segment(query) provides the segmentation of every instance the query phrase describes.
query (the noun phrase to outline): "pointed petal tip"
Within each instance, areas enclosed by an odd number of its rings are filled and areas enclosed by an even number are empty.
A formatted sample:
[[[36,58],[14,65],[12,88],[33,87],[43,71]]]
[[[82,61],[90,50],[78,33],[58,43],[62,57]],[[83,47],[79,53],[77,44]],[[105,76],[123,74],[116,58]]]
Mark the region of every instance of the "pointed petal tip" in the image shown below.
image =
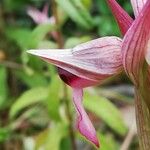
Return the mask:
[[[96,135],[93,139],[93,136],[92,138],[90,137],[86,137],[89,141],[93,143],[97,148],[101,148],[100,147],[99,141]]]
[[[98,140],[94,143],[97,148],[100,148],[100,144]]]
[[[100,144],[98,139],[96,135],[94,136],[89,135],[85,133],[82,132],[84,131],[79,130],[79,131],[81,134],[82,135],[89,141],[93,144],[98,148],[100,148]]]
[[[100,147],[98,137],[97,139],[96,131],[86,112],[85,111],[82,103],[83,91],[84,90],[80,89],[73,88],[73,98],[74,104],[78,114],[76,125],[77,128],[81,134],[82,135],[88,140],[91,142],[98,148]]]
[[[100,144],[98,138],[97,137],[93,140],[95,141],[90,141],[98,148],[100,148]]]
[[[27,53],[33,55],[37,56],[41,56],[39,52],[37,51],[39,50],[27,50]]]

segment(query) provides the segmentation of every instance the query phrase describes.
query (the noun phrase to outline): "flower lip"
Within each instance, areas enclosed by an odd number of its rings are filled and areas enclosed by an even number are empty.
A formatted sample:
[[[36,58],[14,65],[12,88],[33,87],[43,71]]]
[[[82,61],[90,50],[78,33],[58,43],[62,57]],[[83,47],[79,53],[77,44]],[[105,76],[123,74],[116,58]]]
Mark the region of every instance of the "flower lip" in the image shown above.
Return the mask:
[[[121,46],[122,40],[117,37],[104,37],[106,38],[101,38],[84,43],[77,46],[71,49],[66,49],[60,50],[56,49],[44,50],[31,50],[27,51],[28,53],[39,56],[40,57],[44,60],[59,67],[76,76],[79,77],[77,80],[71,79],[72,80],[70,86],[72,87],[75,107],[78,113],[78,115],[77,126],[81,134],[84,136],[98,147],[99,147],[99,143],[94,126],[92,124],[88,116],[83,107],[82,100],[82,89],[87,86],[92,85],[98,84],[99,83],[106,78],[110,77],[111,75],[119,73],[122,67],[121,48]],[[65,79],[67,76],[67,80],[69,80],[67,75],[65,75]],[[59,73],[61,76],[60,72]]]
[[[73,97],[74,105],[77,111],[78,116],[77,117],[77,123],[76,125],[82,135],[86,137],[86,139],[87,139],[93,143],[98,147],[100,146],[99,143],[96,133],[95,129],[86,112],[85,111],[84,107],[83,106],[82,100],[83,94],[83,90],[79,88],[73,88]]]

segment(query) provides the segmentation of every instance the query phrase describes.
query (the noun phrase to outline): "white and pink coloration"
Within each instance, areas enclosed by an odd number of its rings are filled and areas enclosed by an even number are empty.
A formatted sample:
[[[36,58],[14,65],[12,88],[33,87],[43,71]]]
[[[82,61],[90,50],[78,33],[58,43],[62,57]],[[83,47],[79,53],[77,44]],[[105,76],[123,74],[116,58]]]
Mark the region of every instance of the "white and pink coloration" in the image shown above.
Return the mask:
[[[68,71],[69,72],[79,77],[84,78],[86,79],[100,82],[102,80],[120,71],[121,69],[121,44],[122,40],[116,37],[103,37],[105,38],[101,38],[82,44],[81,44],[71,49],[64,49],[58,50],[60,49],[48,50],[33,50],[27,51],[30,53],[36,55],[53,64]],[[86,77],[85,75],[86,72]]]
[[[28,7],[27,14],[33,19],[36,24],[45,24],[46,23],[55,24],[55,18],[53,16],[51,17],[48,16],[48,7],[49,7],[47,3],[44,7],[42,12],[37,9],[33,7]]]
[[[48,24],[55,25],[56,21],[54,16],[49,17],[48,13],[49,5],[47,4],[46,3],[43,9],[43,11],[39,11],[39,10],[33,7],[28,7],[27,12],[28,15],[32,18],[35,23],[39,25],[40,24]],[[49,34],[55,39],[59,38],[58,37],[58,35],[56,31],[54,31]]]
[[[138,16],[145,4],[147,0],[131,0],[131,2],[135,16],[136,18]]]
[[[108,3],[111,8],[113,13],[124,36],[123,41],[119,38],[113,36],[101,38],[87,42],[88,43],[81,44],[71,49],[61,50],[63,49],[51,50],[29,50],[28,53],[38,56],[49,63],[53,64],[62,69],[59,73],[63,81],[64,81],[73,88],[73,96],[74,104],[78,114],[77,126],[81,134],[85,136],[89,140],[99,147],[99,143],[96,134],[96,132],[92,124],[83,107],[82,102],[82,92],[83,88],[99,84],[105,79],[115,74],[117,74],[124,69],[131,79],[136,86],[140,83],[139,74],[144,64],[146,53],[148,46],[147,46],[150,36],[150,1],[147,1],[145,4],[140,2],[141,0],[132,1],[132,3],[136,17],[134,21],[118,4],[115,0],[108,0]]]
[[[83,135],[97,146],[99,145],[98,140],[96,136],[96,132],[83,107],[82,102],[82,89],[86,87],[94,85],[99,84],[105,79],[115,74],[119,73],[122,69],[121,48],[121,44],[122,40],[116,37],[103,37],[105,38],[101,38],[82,44],[81,44],[71,49],[62,50],[29,50],[28,52],[34,55],[36,55],[40,57],[46,61],[57,66],[58,67],[62,68],[72,74],[76,76],[71,77],[67,84],[69,84],[73,89],[73,97],[75,106],[78,113],[78,115],[77,126],[82,135]],[[68,80],[68,75],[67,78]]]

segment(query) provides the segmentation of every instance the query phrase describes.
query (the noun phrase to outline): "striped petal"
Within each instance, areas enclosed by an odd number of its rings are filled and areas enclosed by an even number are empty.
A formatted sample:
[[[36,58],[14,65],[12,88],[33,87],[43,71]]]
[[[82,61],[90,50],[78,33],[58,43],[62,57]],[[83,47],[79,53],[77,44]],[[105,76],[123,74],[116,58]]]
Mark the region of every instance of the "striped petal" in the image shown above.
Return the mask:
[[[148,0],[131,0],[131,2],[135,16],[136,18],[138,16],[144,6],[147,1]]]
[[[127,73],[131,78],[135,84],[138,84],[140,80],[140,74],[141,70],[144,66],[145,57],[147,46],[150,36],[150,1],[147,1],[147,2],[139,15],[133,23],[131,27],[128,31],[124,38],[122,47],[123,55],[123,64],[125,69]]]
[[[121,39],[120,39],[116,37],[107,37],[103,38],[100,38],[77,46],[72,49],[58,50],[33,50],[27,51],[30,53],[34,55],[36,55],[53,64],[79,77],[97,82],[99,82],[108,77],[114,74],[119,72],[122,68],[121,53]]]
[[[117,0],[109,0],[107,1],[109,6],[110,7],[113,14],[117,22],[121,32],[123,35],[125,34],[131,25],[133,21],[133,20],[128,14],[116,1]]]

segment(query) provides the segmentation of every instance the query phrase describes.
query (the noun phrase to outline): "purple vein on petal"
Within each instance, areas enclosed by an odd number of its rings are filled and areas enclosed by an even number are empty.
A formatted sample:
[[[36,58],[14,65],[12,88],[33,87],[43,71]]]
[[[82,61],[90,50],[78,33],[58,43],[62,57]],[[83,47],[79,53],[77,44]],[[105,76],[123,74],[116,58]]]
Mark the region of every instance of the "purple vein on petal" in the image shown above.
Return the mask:
[[[149,2],[148,0],[143,9],[132,25],[125,36],[122,47],[123,51],[123,64],[125,68],[126,71],[135,83],[139,80],[139,73],[141,68],[142,68],[145,58],[146,50],[149,38],[150,38],[150,0]]]
[[[34,55],[36,55],[42,58],[46,61],[68,71],[69,72],[79,77],[89,80],[96,81],[100,81],[108,77],[121,71],[122,67],[121,48],[121,39],[120,39],[116,37],[104,37],[106,38],[101,38],[84,43],[77,46],[72,49],[58,50],[33,50],[27,51],[30,53]]]
[[[99,143],[98,138],[97,138],[95,129],[88,116],[83,107],[82,100],[83,94],[83,90],[80,88],[73,88],[73,99],[75,107],[77,111],[77,127],[82,135],[86,137],[86,139],[87,139],[97,146],[98,147],[99,147]]]
[[[139,15],[142,9],[147,1],[148,0],[131,0],[131,2],[135,16],[136,17]]]

